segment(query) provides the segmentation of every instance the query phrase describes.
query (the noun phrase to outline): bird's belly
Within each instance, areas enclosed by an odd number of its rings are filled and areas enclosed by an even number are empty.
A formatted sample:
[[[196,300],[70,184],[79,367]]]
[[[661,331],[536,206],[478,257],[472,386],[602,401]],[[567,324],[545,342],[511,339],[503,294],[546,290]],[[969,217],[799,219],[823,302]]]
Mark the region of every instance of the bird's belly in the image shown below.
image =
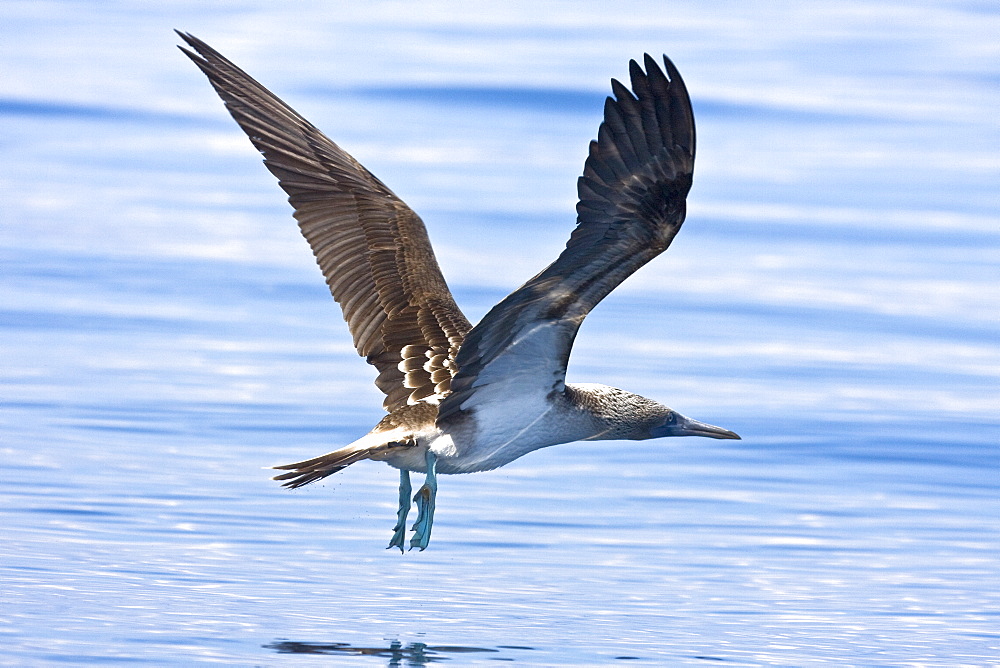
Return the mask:
[[[435,433],[429,433],[417,438],[415,446],[397,450],[384,457],[383,461],[396,468],[415,472],[426,473],[427,452],[433,452],[436,458],[436,472],[444,474],[452,474],[472,472],[486,469],[478,466],[475,454],[476,444],[462,433],[454,434],[435,430]]]

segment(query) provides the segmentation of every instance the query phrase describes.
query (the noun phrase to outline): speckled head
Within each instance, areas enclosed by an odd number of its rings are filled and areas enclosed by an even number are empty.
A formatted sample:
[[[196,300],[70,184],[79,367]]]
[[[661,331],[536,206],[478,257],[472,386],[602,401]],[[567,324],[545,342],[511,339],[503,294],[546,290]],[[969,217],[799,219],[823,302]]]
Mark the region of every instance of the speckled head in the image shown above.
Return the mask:
[[[584,384],[567,384],[566,392],[571,401],[599,421],[603,427],[592,440],[622,439],[627,440],[645,440],[653,438],[685,436],[702,436],[720,439],[741,439],[735,432],[691,419],[649,398],[610,386],[588,383]]]

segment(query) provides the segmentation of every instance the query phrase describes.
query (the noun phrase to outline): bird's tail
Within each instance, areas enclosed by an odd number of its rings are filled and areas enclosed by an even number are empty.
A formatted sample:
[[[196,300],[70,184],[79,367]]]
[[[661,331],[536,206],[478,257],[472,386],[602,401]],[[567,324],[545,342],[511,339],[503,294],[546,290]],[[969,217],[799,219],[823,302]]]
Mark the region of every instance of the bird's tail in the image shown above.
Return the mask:
[[[382,432],[375,430],[364,437],[338,450],[310,459],[290,464],[276,466],[272,468],[289,471],[271,478],[283,482],[283,486],[294,489],[319,480],[340,471],[354,463],[366,459],[382,459],[392,451],[399,448],[415,446],[415,441],[399,431]]]
[[[274,469],[290,471],[275,476],[271,479],[283,481],[283,486],[294,489],[319,480],[339,471],[356,462],[370,457],[372,453],[370,448],[357,449],[353,444],[341,449],[321,456],[295,463],[275,466]]]

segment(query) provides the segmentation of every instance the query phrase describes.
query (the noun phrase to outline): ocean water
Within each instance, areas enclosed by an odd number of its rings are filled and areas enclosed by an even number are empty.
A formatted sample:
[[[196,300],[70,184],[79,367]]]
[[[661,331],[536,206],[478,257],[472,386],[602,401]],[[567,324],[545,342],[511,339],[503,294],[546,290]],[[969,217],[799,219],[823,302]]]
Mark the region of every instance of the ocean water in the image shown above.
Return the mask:
[[[448,660],[454,665],[1000,666],[1000,65],[1000,10],[985,2],[509,3],[264,3],[10,2],[0,8],[6,34],[0,49],[0,276],[0,665],[152,664],[419,666]],[[496,472],[442,477],[432,546],[421,553],[385,550],[395,518],[397,474],[368,462],[294,493],[277,487],[264,467],[326,452],[356,438],[381,418],[381,400],[276,186],[199,71],[175,47],[174,27],[205,39],[289,102],[373,171],[423,216],[455,296],[472,320],[556,256],[574,224],[575,183],[612,77],[626,78],[628,58],[667,52],[680,68],[694,99],[700,148],[686,225],[670,250],[623,285],[588,318],[575,345],[569,380],[604,382],[654,397],[692,417],[735,430],[745,439],[569,444],[533,453]]]

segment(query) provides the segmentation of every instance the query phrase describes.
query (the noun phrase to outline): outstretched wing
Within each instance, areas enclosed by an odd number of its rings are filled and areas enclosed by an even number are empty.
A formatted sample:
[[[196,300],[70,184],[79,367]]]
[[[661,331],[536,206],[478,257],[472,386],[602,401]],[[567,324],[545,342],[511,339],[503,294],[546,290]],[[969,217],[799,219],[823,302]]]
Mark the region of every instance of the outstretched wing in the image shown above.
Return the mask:
[[[607,98],[597,140],[592,142],[582,177],[578,180],[578,225],[557,260],[495,306],[467,336],[456,360],[460,370],[451,383],[452,392],[440,406],[438,422],[487,403],[510,401],[511,397],[564,390],[566,366],[574,338],[585,316],[610,292],[636,270],[667,248],[685,220],[685,198],[691,186],[695,149],[695,129],[690,101],[684,83],[672,62],[664,56],[666,76],[653,58],[645,55],[645,71],[634,61],[630,61],[631,92],[617,80],[611,80],[615,99]]]
[[[419,217],[377,178],[300,115],[227,59],[193,35],[177,32],[197,53],[181,48],[205,73],[237,123],[243,128],[288,196],[301,230],[310,245],[334,298],[341,306],[359,354],[380,371],[375,384],[387,395],[383,406],[388,410],[447,392],[456,370],[454,357],[471,325],[454,302],[436,260],[424,226]]]

